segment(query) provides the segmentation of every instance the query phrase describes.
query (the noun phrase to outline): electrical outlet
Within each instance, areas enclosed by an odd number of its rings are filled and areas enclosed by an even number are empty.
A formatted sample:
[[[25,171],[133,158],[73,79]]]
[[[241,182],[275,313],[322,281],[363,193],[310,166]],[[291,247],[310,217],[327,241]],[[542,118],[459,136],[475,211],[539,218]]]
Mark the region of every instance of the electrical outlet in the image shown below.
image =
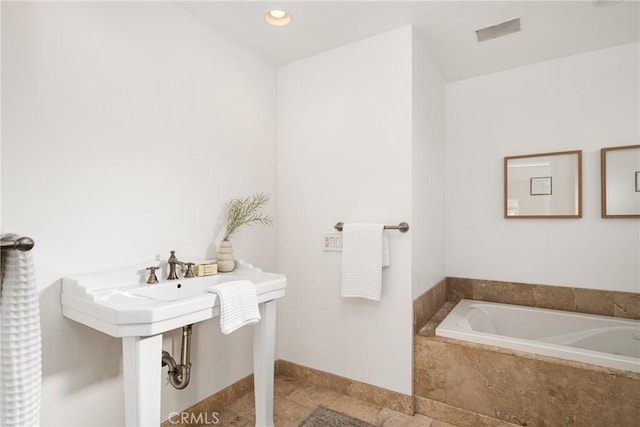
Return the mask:
[[[342,234],[338,233],[331,233],[323,235],[322,246],[323,244],[323,251],[329,251],[342,252]]]

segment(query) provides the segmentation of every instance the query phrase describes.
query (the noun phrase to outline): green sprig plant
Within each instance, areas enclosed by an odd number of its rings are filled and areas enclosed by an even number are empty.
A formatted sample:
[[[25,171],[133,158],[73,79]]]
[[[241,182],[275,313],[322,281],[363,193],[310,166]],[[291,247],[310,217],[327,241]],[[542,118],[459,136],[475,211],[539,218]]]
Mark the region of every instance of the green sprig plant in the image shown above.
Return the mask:
[[[269,226],[273,224],[273,219],[269,216],[260,213],[260,210],[269,202],[269,197],[263,193],[257,193],[252,196],[241,198],[233,198],[228,201],[224,207],[225,227],[225,234],[223,240],[228,241],[235,232],[243,225],[252,225],[257,224],[265,226]]]

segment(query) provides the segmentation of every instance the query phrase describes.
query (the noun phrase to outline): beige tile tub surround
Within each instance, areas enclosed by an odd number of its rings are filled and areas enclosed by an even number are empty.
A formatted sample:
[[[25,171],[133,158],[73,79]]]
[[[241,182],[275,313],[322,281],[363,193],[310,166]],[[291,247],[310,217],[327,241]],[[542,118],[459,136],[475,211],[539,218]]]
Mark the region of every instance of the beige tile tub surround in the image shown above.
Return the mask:
[[[416,411],[428,416],[463,425],[468,425],[459,417],[467,411],[517,425],[542,426],[636,427],[640,416],[640,374],[569,361],[444,338],[415,336],[414,346],[414,392],[416,396]],[[470,423],[469,425],[503,425]]]
[[[413,304],[414,322],[414,334],[417,334],[420,330],[439,310],[443,306],[447,299],[447,279],[445,278],[435,284],[429,289],[414,300]]]
[[[435,337],[435,329],[460,299],[470,299],[636,319],[640,319],[640,294],[600,290],[447,277],[445,281],[446,295],[444,301],[436,296],[444,285],[439,282],[414,301],[414,319],[414,329],[420,330],[414,339],[414,389],[416,412],[455,424],[482,427],[523,425],[542,426],[636,427],[640,416],[640,374],[605,368],[587,364],[439,337]]]

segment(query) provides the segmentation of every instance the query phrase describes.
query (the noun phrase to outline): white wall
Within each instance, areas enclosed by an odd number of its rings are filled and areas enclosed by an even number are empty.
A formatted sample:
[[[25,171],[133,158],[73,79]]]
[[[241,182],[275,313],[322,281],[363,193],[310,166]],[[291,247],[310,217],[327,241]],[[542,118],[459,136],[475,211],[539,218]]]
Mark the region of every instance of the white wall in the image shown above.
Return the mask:
[[[416,298],[446,276],[445,249],[445,172],[444,168],[445,160],[445,89],[444,80],[421,41],[414,32],[412,40],[412,156],[412,214],[413,220],[411,225],[412,243],[412,299]]]
[[[278,260],[280,269],[288,278],[287,296],[279,306],[280,358],[403,393],[411,395],[411,255],[412,233],[388,232],[391,246],[391,265],[383,274],[383,293],[381,302],[340,297],[340,253],[322,251],[322,235],[336,231],[332,227],[338,222],[377,222],[396,224],[402,221],[412,222],[411,100],[411,28],[405,27],[281,67],[278,79],[278,173],[279,199]]]
[[[640,221],[633,219],[600,219],[600,148],[636,144],[639,140],[639,45],[635,43],[560,59],[448,84],[446,90],[447,170],[446,174],[447,220],[447,275],[453,276],[640,292]],[[583,219],[503,219],[503,156],[542,153],[575,149],[583,149]]]
[[[60,278],[67,275],[122,267],[158,257],[165,260],[173,248],[181,260],[201,259],[214,253],[214,230],[221,207],[228,198],[265,191],[274,199],[267,211],[276,212],[276,68],[209,29],[171,3],[2,3],[2,224],[3,232],[16,231],[35,238],[34,254],[41,299],[43,346],[43,394],[42,425],[124,425],[120,342],[62,317],[59,309]],[[216,321],[208,321],[194,327],[193,370],[191,385],[184,391],[163,387],[162,416],[182,410],[252,372],[250,328],[222,338]],[[251,228],[240,232],[234,242],[235,254],[268,270],[276,269],[276,229]]]

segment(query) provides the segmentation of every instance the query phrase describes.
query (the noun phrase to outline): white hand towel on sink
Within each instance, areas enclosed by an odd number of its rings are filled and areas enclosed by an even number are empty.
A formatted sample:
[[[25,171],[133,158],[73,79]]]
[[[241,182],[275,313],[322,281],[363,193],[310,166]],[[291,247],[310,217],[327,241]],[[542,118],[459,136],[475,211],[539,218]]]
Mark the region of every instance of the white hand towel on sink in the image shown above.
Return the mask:
[[[389,259],[388,240],[383,237],[384,224],[358,223],[348,223],[343,225],[342,259],[342,283],[341,296],[346,297],[359,297],[379,301],[381,297],[382,273],[382,266],[389,266]]]
[[[228,334],[238,329],[243,326],[256,323],[261,319],[257,299],[257,293],[256,286],[251,282],[247,280],[236,280],[222,283],[208,288],[208,291],[217,294],[220,302],[220,323],[222,334]]]

